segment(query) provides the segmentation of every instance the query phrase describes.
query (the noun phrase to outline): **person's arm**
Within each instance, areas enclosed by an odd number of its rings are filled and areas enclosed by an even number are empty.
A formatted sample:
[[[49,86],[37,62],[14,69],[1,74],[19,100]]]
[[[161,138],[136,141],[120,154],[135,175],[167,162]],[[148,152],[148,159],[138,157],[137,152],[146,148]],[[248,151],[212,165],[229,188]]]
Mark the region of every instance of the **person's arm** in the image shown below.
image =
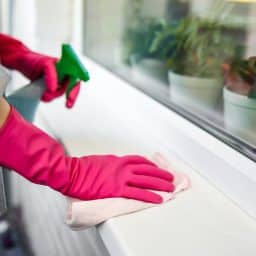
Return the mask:
[[[32,81],[37,79],[43,76],[45,81],[46,88],[44,93],[41,99],[46,102],[50,101],[64,94],[68,81],[65,81],[65,84],[59,85],[58,83],[57,74],[55,66],[57,58],[52,57],[45,55],[37,53],[31,50],[21,42],[14,38],[4,34],[0,34],[0,63],[9,69],[13,69],[19,71]],[[73,106],[75,102],[79,92],[80,86],[80,82],[79,81],[69,94],[65,105],[69,108]]]
[[[1,128],[4,124],[7,119],[8,116],[10,111],[10,107],[9,105],[4,98],[0,96],[0,130]]]
[[[7,35],[0,33],[0,56],[1,64],[10,69],[15,69],[20,71],[19,68],[19,60],[23,52],[28,52],[28,48],[19,41]]]
[[[169,172],[159,169],[155,164],[141,156],[125,156],[121,157],[112,155],[95,155],[82,157],[80,158],[67,156],[63,147],[54,139],[30,123],[23,119],[21,115],[2,98],[0,98],[0,165],[13,170],[32,182],[48,186],[60,192],[65,195],[81,199],[90,200],[111,197],[125,197],[154,203],[158,203],[162,202],[162,197],[148,190],[174,191],[173,177]],[[8,68],[9,64],[14,68],[19,68],[16,63],[10,64],[16,61],[25,62],[31,58],[27,57],[19,57],[12,53],[16,44],[20,51],[23,47],[20,43],[15,41],[12,45],[12,51],[7,49],[8,55],[10,59],[5,59],[4,63]],[[28,52],[28,55],[32,54],[32,58],[34,53]]]
[[[27,179],[35,183],[46,185],[68,196],[85,200],[89,200],[112,197],[123,197],[155,203],[162,203],[162,197],[155,193],[149,190],[156,190],[169,192],[174,191],[173,176],[168,172],[159,168],[153,163],[143,157],[135,155],[130,155],[121,157],[113,155],[95,155],[80,157],[75,157],[67,156],[64,149],[60,143],[33,125],[22,118],[21,116],[12,106],[10,111],[4,101],[1,101],[3,107],[8,109],[3,112],[0,105],[0,112],[6,114],[9,110],[6,120],[0,129],[0,165],[15,171]]]

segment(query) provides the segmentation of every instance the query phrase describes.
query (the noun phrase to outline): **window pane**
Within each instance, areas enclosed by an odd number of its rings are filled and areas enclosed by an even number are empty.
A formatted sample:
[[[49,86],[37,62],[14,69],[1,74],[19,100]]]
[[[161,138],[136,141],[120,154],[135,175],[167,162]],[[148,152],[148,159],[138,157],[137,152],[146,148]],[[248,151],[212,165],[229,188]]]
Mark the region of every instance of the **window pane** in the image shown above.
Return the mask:
[[[86,54],[146,93],[231,145],[255,159],[254,153],[256,149],[256,56],[256,5],[256,1],[250,0],[125,0],[114,1],[94,0],[86,0],[84,5],[83,46]]]

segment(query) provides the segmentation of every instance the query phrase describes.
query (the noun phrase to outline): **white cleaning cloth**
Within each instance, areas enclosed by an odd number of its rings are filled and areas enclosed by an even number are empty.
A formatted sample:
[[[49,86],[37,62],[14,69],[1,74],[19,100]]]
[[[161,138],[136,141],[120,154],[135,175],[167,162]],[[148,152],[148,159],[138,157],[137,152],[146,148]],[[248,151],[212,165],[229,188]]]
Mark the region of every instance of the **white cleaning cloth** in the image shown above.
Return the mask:
[[[121,198],[110,198],[94,200],[87,201],[83,201],[76,199],[71,198],[67,198],[67,211],[65,223],[75,230],[85,229],[94,226],[103,222],[113,217],[127,214],[145,209],[151,207],[158,206],[160,205],[140,201],[131,199]],[[178,193],[185,190],[190,187],[190,181],[186,175],[176,171],[174,171],[166,159],[159,154],[155,154],[152,159],[160,168],[168,170],[174,175],[174,179],[175,191],[171,193],[155,191],[154,192],[162,196],[165,202],[171,200]]]

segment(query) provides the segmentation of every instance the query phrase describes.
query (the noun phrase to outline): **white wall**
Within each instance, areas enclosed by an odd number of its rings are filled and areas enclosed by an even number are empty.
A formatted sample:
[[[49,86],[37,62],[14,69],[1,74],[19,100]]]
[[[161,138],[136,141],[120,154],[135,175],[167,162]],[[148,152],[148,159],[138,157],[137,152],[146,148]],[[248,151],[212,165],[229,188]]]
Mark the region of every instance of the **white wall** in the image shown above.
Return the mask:
[[[38,48],[43,51],[47,52],[51,52],[58,53],[61,44],[64,43],[71,42],[73,34],[73,23],[74,15],[73,11],[74,7],[74,0],[54,0],[56,1],[48,0],[36,0],[36,14],[37,18],[36,35]]]
[[[0,0],[0,31],[6,33],[9,31],[9,15],[8,15],[9,13],[10,1],[6,0]]]

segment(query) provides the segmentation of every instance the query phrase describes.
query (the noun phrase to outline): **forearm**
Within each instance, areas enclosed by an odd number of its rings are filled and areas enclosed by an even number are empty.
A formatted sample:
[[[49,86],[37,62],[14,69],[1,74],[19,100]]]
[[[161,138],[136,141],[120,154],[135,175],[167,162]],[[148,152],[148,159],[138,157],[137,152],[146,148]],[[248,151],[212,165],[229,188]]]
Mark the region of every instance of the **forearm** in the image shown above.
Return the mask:
[[[155,164],[144,158],[139,156],[125,156],[121,157],[112,155],[95,155],[80,157],[81,158],[67,156],[63,147],[60,143],[27,121],[12,107],[11,107],[5,124],[0,129],[0,165],[15,171],[27,179],[35,183],[48,186],[58,191],[67,196],[84,200],[91,200],[112,197],[124,197],[154,203],[162,203],[162,197],[149,190],[156,190],[170,192],[174,192],[173,175],[168,172],[157,167]],[[4,100],[1,100],[3,107],[2,113],[7,113],[9,106]]]
[[[10,65],[10,60],[14,58],[16,56],[17,58],[17,54],[15,54],[17,49],[17,47],[21,47],[25,49],[25,48],[21,42],[7,35],[0,33],[0,64],[12,69],[16,68],[12,65]],[[6,100],[2,97],[1,93],[0,96],[0,128],[3,126],[7,118],[10,111],[10,107]]]
[[[18,69],[21,65],[22,60],[22,56],[24,52],[28,52],[29,50],[22,42],[10,36],[0,33],[0,60],[2,65],[10,69],[13,69],[21,71]]]
[[[10,111],[10,107],[6,100],[2,97],[0,97],[0,129],[3,126],[8,116]]]
[[[14,170],[22,176],[35,183],[49,186],[54,189],[64,193],[69,183],[70,168],[69,166],[71,161],[66,157],[64,149],[56,140],[27,121],[12,107],[10,107],[9,113],[5,122],[0,129],[0,166],[3,166],[11,170]]]
[[[20,41],[10,36],[0,33],[0,60],[1,64],[7,68],[19,71],[29,79],[34,80],[40,77],[45,73],[44,68],[46,64],[44,60],[46,57],[48,61],[53,63],[55,69],[55,58],[51,58],[49,57],[35,52],[30,49]]]

